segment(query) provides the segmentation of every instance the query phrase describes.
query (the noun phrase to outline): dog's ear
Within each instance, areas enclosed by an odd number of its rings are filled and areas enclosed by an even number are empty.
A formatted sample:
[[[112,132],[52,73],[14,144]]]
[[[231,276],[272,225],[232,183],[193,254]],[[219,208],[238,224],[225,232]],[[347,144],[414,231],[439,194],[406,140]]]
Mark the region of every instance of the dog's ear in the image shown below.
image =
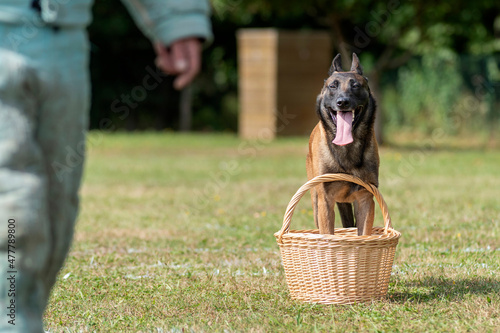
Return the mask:
[[[353,72],[355,72],[360,75],[363,75],[363,73],[361,65],[360,66],[358,55],[357,57],[356,53],[353,53],[352,58],[352,62],[350,71]]]
[[[340,52],[339,55],[338,53],[334,59],[333,58],[332,64],[328,73],[329,77],[330,76],[335,72],[341,72],[342,70],[341,57]]]

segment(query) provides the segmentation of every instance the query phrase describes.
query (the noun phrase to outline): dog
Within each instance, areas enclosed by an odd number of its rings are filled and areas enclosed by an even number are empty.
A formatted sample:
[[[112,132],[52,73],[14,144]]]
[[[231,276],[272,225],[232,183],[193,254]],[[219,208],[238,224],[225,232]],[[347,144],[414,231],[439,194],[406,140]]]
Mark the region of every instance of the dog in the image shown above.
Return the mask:
[[[344,173],[359,177],[363,181],[378,186],[379,155],[374,129],[376,103],[370,91],[367,78],[363,74],[357,55],[353,53],[350,71],[342,71],[341,58],[339,53],[333,60],[326,80],[316,102],[316,111],[319,121],[311,133],[306,164],[308,179],[327,173]],[[347,182],[332,182],[320,184],[311,190],[311,195],[315,222],[321,234],[334,234],[335,215],[334,210],[335,203],[337,204],[342,222],[344,228],[358,227],[358,235],[370,235],[373,227],[375,205],[372,194],[361,186]]]

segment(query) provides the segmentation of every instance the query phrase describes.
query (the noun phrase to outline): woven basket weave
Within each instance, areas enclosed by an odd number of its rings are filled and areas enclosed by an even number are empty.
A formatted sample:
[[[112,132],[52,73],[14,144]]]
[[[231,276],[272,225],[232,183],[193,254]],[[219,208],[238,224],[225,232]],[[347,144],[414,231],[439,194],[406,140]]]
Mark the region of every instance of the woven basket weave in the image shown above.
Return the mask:
[[[369,302],[386,296],[396,248],[401,234],[392,228],[391,221],[386,203],[376,187],[350,175],[344,174],[324,174],[310,180],[301,187],[292,198],[286,210],[281,230],[274,234],[280,248],[287,282],[292,298],[312,303],[335,304],[349,304],[365,302]],[[319,234],[319,230],[290,230],[291,219],[295,208],[302,196],[311,188],[322,182],[345,181],[355,183],[362,186],[372,193],[380,206],[384,220],[384,227],[374,227],[370,236],[357,236],[357,228],[337,228],[334,235]]]

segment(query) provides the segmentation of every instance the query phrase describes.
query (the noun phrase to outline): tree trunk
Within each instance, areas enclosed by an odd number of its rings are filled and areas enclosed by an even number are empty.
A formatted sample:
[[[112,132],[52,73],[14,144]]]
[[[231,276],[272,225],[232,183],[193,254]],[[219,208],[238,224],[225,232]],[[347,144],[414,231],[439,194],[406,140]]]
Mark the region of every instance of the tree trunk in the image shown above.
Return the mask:
[[[332,45],[334,45],[334,54],[340,53],[343,65],[342,68],[347,63],[351,64],[351,50],[347,47],[349,46],[345,41],[340,24],[340,17],[336,14],[331,14],[328,21],[330,25],[331,31],[332,41]]]
[[[192,89],[191,85],[189,85],[181,91],[180,102],[180,119],[179,130],[182,132],[187,132],[191,130],[192,124]]]
[[[372,93],[377,103],[377,111],[375,121],[375,134],[378,144],[381,145],[385,142],[384,141],[383,129],[384,111],[382,105],[382,95],[380,89],[380,77],[381,73],[377,69],[373,69],[368,76],[369,78],[369,85]]]

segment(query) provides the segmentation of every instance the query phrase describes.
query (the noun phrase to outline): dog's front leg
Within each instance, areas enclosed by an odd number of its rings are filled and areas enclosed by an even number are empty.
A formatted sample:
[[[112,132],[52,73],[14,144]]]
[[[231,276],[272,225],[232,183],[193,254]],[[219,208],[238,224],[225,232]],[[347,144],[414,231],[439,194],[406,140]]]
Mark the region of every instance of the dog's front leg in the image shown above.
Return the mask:
[[[334,234],[335,216],[334,210],[335,202],[333,201],[330,202],[327,194],[325,190],[324,185],[321,185],[316,187],[316,203],[315,220],[317,224],[320,234]]]
[[[375,206],[372,194],[367,191],[361,191],[357,197],[356,201],[354,203],[354,213],[358,230],[358,235],[371,235],[374,221],[374,214]]]

